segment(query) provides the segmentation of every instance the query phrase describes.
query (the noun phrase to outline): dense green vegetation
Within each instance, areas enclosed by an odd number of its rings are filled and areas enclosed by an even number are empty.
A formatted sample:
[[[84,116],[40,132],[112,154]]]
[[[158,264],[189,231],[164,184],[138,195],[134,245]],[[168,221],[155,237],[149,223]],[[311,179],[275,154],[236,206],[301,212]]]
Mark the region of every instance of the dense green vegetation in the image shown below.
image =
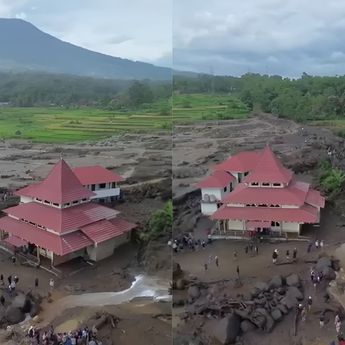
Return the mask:
[[[315,124],[320,124],[320,121],[338,120],[342,121],[345,120],[345,76],[324,77],[304,75],[297,79],[284,78],[280,76],[273,76],[254,74],[247,74],[239,78],[235,77],[199,75],[198,77],[194,78],[178,76],[174,77],[174,90],[184,94],[197,93],[209,94],[213,92],[217,94],[227,94],[240,99],[250,109],[257,107],[262,111],[271,113],[298,121],[319,121]]]
[[[215,95],[203,94],[174,94],[173,99],[173,118],[174,122],[185,122],[193,120],[220,120],[244,118],[248,115],[249,111],[245,104],[235,97],[230,95],[225,95],[219,94]]]
[[[101,110],[96,108],[86,107],[66,109],[62,107],[39,107],[29,108],[7,107],[0,107],[0,138],[14,138],[29,139],[36,142],[50,142],[54,143],[63,142],[69,142],[98,139],[103,139],[117,133],[125,132],[138,132],[167,129],[171,128],[171,116],[161,111],[167,107],[167,101],[156,102],[142,107],[136,111],[121,111]]]
[[[98,79],[68,75],[37,73],[0,73],[0,104],[3,103],[19,107],[56,106],[70,107],[89,106],[106,109],[126,110],[135,109],[143,104],[149,104],[162,99],[170,99],[172,90],[170,82],[137,81]]]
[[[333,167],[329,161],[321,161],[319,167],[319,184],[324,191],[329,195],[333,195],[340,192],[343,188],[345,184],[345,173],[340,169]]]
[[[156,240],[160,238],[171,237],[173,214],[173,209],[172,202],[168,201],[162,209],[157,211],[152,214],[144,229],[140,234],[141,241],[145,242],[149,242],[153,240]]]

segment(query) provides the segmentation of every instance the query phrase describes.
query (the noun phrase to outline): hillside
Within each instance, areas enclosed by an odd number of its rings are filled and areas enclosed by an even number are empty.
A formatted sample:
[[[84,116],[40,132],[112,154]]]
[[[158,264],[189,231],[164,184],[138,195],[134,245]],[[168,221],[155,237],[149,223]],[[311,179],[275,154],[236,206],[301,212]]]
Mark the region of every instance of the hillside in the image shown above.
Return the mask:
[[[171,79],[171,70],[168,68],[158,67],[151,64],[114,57],[88,50],[60,40],[40,30],[33,25],[25,21],[18,19],[8,19],[0,18],[0,70],[6,71],[10,70],[21,71],[38,71],[54,73],[61,73],[112,79],[140,79],[167,80]]]

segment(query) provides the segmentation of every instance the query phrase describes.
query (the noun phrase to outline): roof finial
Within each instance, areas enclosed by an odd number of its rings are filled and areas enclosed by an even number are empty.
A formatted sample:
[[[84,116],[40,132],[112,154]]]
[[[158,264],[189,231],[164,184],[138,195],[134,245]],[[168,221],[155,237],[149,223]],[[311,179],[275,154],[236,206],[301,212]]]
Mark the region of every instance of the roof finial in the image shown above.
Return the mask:
[[[63,160],[63,152],[61,150],[60,155],[60,160]]]

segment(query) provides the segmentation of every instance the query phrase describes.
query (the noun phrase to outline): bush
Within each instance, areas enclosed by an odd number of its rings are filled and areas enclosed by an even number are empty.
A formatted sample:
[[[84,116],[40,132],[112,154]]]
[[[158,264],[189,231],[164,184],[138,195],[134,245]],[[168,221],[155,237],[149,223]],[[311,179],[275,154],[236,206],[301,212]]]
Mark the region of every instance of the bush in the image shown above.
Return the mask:
[[[343,188],[345,183],[345,174],[341,169],[335,168],[331,166],[330,162],[326,161],[324,161],[320,163],[320,173],[319,182],[322,189],[331,194],[340,192]]]
[[[140,233],[140,240],[144,242],[148,242],[163,237],[171,237],[172,227],[173,212],[172,201],[168,201],[162,209],[157,211],[152,214],[149,220],[145,226],[143,232]]]

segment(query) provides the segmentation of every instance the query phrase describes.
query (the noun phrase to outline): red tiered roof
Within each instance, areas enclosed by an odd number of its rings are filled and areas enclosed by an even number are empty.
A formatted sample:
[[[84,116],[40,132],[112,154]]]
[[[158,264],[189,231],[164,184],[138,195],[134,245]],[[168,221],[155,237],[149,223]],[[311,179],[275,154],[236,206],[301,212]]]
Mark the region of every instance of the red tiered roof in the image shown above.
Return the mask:
[[[225,161],[213,167],[214,170],[227,171],[232,172],[243,173],[248,172],[253,170],[257,163],[261,153],[256,151],[244,151],[230,157]]]
[[[267,187],[263,188],[257,187],[250,187],[243,183],[236,186],[235,190],[224,197],[223,202],[225,204],[260,204],[287,205],[302,206],[305,202],[306,197],[309,189],[309,185],[310,184],[298,181],[294,181],[284,188],[271,188]]]
[[[231,182],[235,180],[235,177],[231,174],[227,172],[223,171],[214,171],[213,174],[207,177],[201,181],[196,185],[196,187],[201,188],[224,188],[224,187],[229,185],[230,183]]]
[[[249,183],[253,182],[264,183],[279,183],[286,184],[290,182],[293,175],[292,171],[284,167],[281,163],[276,157],[269,146],[267,145],[260,156],[257,164],[251,172],[242,182]]]
[[[119,182],[124,180],[124,178],[117,174],[103,167],[99,166],[87,166],[83,167],[78,167],[73,169],[73,172],[80,181],[83,186],[88,185],[104,183]]]
[[[100,243],[123,234],[131,230],[137,226],[122,219],[115,218],[110,220],[102,220],[86,226],[81,228],[81,231],[95,243]]]
[[[34,226],[17,220],[7,216],[0,219],[0,229],[4,229],[11,234],[29,242],[53,252],[58,255],[65,255],[79,250],[93,244],[93,242],[82,233],[79,230],[62,236],[40,229]]]
[[[234,220],[261,221],[280,221],[306,223],[314,223],[318,221],[318,212],[317,208],[307,205],[305,205],[300,208],[283,208],[279,207],[275,208],[265,207],[227,207],[226,205],[222,205],[211,217],[212,219],[219,220],[225,220],[229,219]]]
[[[77,200],[80,200],[85,198],[89,198],[95,194],[84,187],[63,159],[61,159],[53,168],[46,178],[40,183],[26,187],[17,191],[16,194],[20,196],[26,196],[34,198],[38,198],[42,200],[46,200],[55,203],[62,204]]]
[[[321,196],[320,192],[312,189],[309,189],[308,194],[307,193],[305,202],[313,206],[323,208],[325,205],[325,198]]]
[[[4,210],[5,213],[19,219],[23,219],[39,225],[43,226],[60,234],[79,229],[81,227],[101,220],[115,217],[120,212],[113,209],[94,203],[90,202],[62,209],[33,202],[21,204]]]

